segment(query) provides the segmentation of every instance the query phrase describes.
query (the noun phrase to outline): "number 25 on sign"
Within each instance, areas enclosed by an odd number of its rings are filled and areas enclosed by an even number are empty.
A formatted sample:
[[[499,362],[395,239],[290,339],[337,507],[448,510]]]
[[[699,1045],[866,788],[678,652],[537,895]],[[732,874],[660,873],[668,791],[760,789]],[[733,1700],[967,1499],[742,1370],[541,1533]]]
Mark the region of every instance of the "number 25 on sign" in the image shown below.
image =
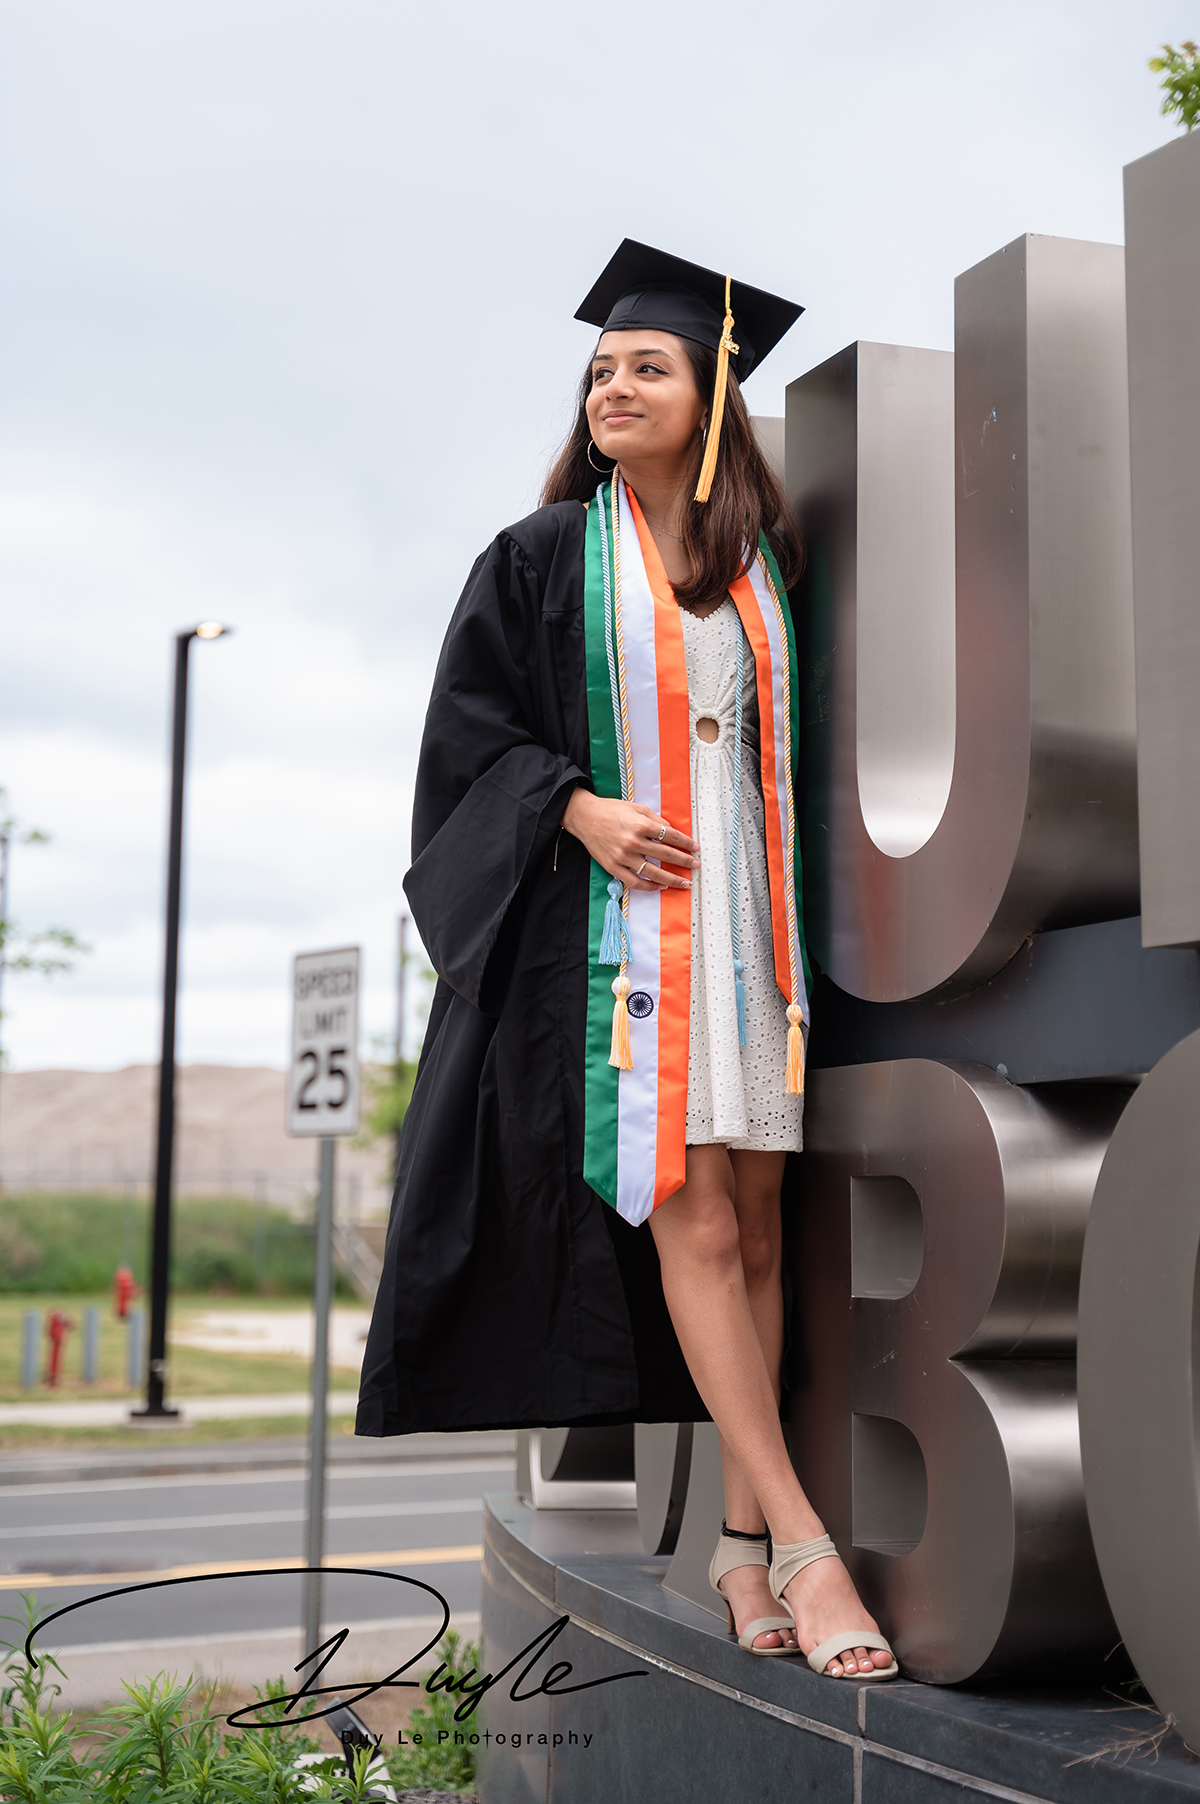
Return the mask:
[[[360,973],[360,948],[354,947],[298,955],[294,960],[292,1046],[289,1081],[287,1130],[292,1135],[323,1137],[353,1135],[359,1127],[358,1004]]]

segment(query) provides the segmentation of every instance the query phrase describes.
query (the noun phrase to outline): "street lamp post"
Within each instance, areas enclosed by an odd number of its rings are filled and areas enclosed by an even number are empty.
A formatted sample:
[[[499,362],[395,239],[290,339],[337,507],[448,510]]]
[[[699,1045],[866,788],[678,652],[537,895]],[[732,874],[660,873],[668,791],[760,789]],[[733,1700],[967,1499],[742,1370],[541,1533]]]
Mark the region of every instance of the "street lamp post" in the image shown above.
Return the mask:
[[[165,1404],[166,1356],[166,1328],[170,1270],[171,1190],[175,1109],[174,1105],[177,996],[189,653],[192,639],[211,640],[232,632],[231,627],[209,620],[176,635],[172,741],[172,776],[168,855],[161,1049],[151,1263],[149,1356],[147,1364],[147,1392],[145,1408],[131,1412],[136,1419],[166,1419],[180,1413]]]

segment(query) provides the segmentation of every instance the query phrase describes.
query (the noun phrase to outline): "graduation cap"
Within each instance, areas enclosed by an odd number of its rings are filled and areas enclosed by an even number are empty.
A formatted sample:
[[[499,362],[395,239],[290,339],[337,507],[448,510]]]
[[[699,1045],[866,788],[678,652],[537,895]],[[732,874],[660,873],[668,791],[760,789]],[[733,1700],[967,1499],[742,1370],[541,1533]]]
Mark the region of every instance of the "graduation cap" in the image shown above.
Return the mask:
[[[574,316],[605,331],[655,328],[706,346],[717,354],[717,372],[704,459],[695,499],[707,501],[716,463],[730,361],[739,380],[744,380],[778,343],[803,311],[801,306],[636,241],[625,239]]]

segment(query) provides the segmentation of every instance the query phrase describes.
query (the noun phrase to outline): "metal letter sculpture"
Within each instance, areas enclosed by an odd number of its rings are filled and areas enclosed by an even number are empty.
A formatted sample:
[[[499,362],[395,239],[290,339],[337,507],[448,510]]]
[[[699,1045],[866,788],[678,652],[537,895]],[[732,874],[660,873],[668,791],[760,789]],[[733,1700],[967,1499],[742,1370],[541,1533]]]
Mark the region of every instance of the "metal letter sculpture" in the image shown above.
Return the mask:
[[[1200,1611],[1200,1509],[1196,1465],[1196,1381],[1197,1279],[1200,1226],[1200,1033],[1193,1034],[1166,1055],[1135,1094],[1113,1137],[1096,1190],[1083,1265],[1079,1351],[1080,1426],[1089,1515],[1107,1592],[1129,1655],[1163,1713],[1174,1717],[1191,1746],[1200,1732],[1200,1703],[1194,1662],[1178,1655]]]
[[[799,1472],[911,1674],[937,1682],[1094,1663],[1122,1637],[1160,1705],[1192,1739],[1200,1734],[1200,1691],[1192,1663],[1171,1657],[1200,1604],[1200,1507],[1195,1450],[1200,1164],[1200,1033],[1169,1050],[1137,1095],[1111,1077],[1145,1075],[1132,1018],[1123,1061],[1120,1022],[1089,1069],[1083,994],[1122,994],[1130,936],[1084,927],[1135,914],[1139,905],[1132,637],[1136,601],[1146,947],[1200,944],[1200,635],[1194,545],[1200,367],[1194,332],[1200,294],[1200,140],[1171,145],[1128,171],[1132,511],[1127,430],[1125,300],[1120,249],[1026,237],[958,281],[953,427],[938,354],[859,344],[792,385],[788,397],[788,482],[809,547],[808,865],[814,952],[826,975],[817,995],[796,1264],[802,1358],[793,1376],[792,1437]],[[872,1063],[871,1038],[894,1007],[848,1010],[936,995],[960,1045],[993,977],[1028,937],[1054,927],[1078,932],[1079,1045],[1072,1072],[1095,1086],[1009,1085],[1005,1068],[910,1056]],[[954,449],[957,698],[952,776],[946,751],[948,707],[928,685],[946,641],[945,439]],[[856,1025],[836,1039],[858,1062],[821,1070],[820,1024],[840,1011]],[[1008,1017],[1018,1058],[1028,1068],[1028,1028],[1007,984]],[[1079,1316],[1080,1406],[1075,1408],[1076,1296]]]
[[[957,281],[955,355],[858,343],[789,387],[785,473],[808,548],[801,630],[807,634],[805,905],[818,976],[793,1260],[797,1307],[789,1381],[791,1446],[803,1482],[910,1675],[939,1683],[996,1675],[1087,1675],[1122,1637],[1157,1703],[1193,1745],[1200,1745],[1200,1683],[1187,1649],[1199,1606],[1200,980],[1193,954],[1152,948],[1200,947],[1200,647],[1195,516],[1200,490],[1200,133],[1169,145],[1127,170],[1128,287],[1121,248],[1026,236]],[[722,1507],[716,1432],[638,1429],[642,1527],[648,1550],[674,1553],[666,1586],[712,1608],[704,1569]]]
[[[1018,1088],[984,1067],[913,1059],[815,1072],[806,1124],[805,1187],[796,1269],[804,1275],[803,1324],[810,1379],[792,1403],[793,1449],[800,1478],[872,1605],[887,1623],[907,1674],[943,1683],[1005,1671],[1039,1654],[1059,1660],[1108,1650],[1117,1639],[1092,1550],[1080,1463],[1074,1364],[1079,1266],[1096,1174],[1128,1091],[1114,1086],[1039,1092]],[[921,1245],[912,1248],[914,1214]]]
[[[1134,915],[1138,904],[1135,731],[1123,258],[1119,248],[1028,236],[957,280],[953,407],[942,354],[857,344],[788,387],[787,485],[809,549],[810,676],[806,920],[816,961],[844,992],[878,1002],[902,1001],[939,988],[960,990],[996,973],[1034,929]],[[931,648],[945,664],[953,564],[957,565],[953,774],[940,821],[929,806],[944,784],[928,734],[917,746]],[[908,733],[881,735],[879,697],[890,692],[893,713],[908,708]],[[946,556],[949,451],[953,450],[954,559]],[[881,660],[876,644],[882,622],[895,653]],[[883,801],[881,772],[892,765],[891,795]]]
[[[1200,715],[1200,609],[1197,605],[1196,503],[1200,492],[1200,438],[1196,429],[1200,396],[1200,136],[1188,136],[1129,166],[1125,173],[1131,438],[1137,626],[1139,781],[1144,945],[1200,945]]]

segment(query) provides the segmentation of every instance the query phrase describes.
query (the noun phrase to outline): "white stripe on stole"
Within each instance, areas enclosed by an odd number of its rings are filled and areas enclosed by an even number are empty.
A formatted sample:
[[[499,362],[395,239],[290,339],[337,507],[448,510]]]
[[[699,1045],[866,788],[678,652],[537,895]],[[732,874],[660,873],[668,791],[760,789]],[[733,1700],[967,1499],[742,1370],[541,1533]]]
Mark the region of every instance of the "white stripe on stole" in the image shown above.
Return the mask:
[[[633,1069],[619,1072],[618,1103],[618,1212],[634,1226],[645,1221],[652,1213],[656,1171],[658,1100],[658,1036],[660,972],[660,904],[658,891],[630,891],[628,922],[630,957],[627,970],[631,993],[642,992],[651,997],[653,1012],[640,1018],[631,1011],[629,1022]],[[631,799],[659,812],[661,798],[654,600],[644,566],[636,525],[621,479],[618,484],[620,587],[626,694],[630,728],[633,774]]]
[[[784,879],[788,885],[794,884],[794,842],[789,829],[787,799],[790,776],[787,759],[784,726],[790,711],[790,694],[784,683],[786,642],[762,565],[755,556],[750,560],[747,573],[755,593],[770,646],[772,699],[774,732],[775,783],[785,870]],[[793,1000],[799,1003],[806,1021],[808,1013],[802,962],[788,916],[797,994]]]

